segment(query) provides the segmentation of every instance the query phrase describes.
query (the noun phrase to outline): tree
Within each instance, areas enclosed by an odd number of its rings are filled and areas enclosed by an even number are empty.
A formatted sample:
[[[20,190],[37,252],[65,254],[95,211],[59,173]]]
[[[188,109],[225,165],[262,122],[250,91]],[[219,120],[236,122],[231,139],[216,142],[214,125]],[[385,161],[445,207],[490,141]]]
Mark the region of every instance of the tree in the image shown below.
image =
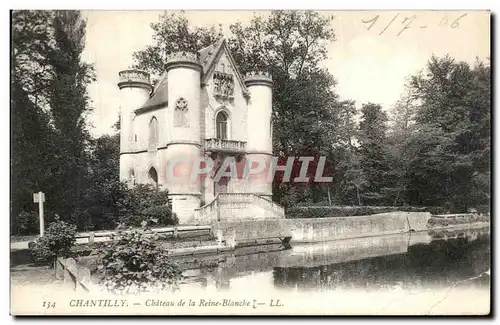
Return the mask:
[[[119,135],[117,134],[112,136],[104,135],[94,141],[92,145],[87,174],[87,181],[89,185],[85,189],[82,196],[80,209],[83,220],[85,220],[84,228],[91,229],[115,229],[119,222],[120,212],[117,202],[125,195],[126,189],[126,185],[121,183],[119,179]]]
[[[391,167],[389,171],[394,180],[394,185],[393,190],[395,198],[391,205],[407,205],[408,178],[411,158],[408,151],[408,140],[415,130],[415,118],[418,107],[414,89],[407,82],[403,93],[392,109],[390,117],[390,126],[388,140],[388,148],[390,155],[390,165]]]
[[[35,207],[33,203],[32,194],[41,190],[45,191],[51,184],[52,173],[49,167],[54,146],[54,138],[55,132],[51,124],[51,117],[48,108],[48,89],[52,76],[52,68],[48,61],[51,44],[51,37],[50,12],[44,11],[22,11],[11,11],[12,24],[11,55],[11,154],[11,230],[16,233],[26,231],[37,231],[37,218],[33,217],[32,211]]]
[[[450,210],[462,212],[467,211],[469,207],[488,203],[489,199],[490,111],[490,67],[479,61],[473,66],[465,62],[458,62],[448,56],[442,58],[432,57],[427,65],[426,72],[412,77],[411,84],[419,104],[416,114],[416,133],[408,144],[413,154],[414,163],[411,169],[411,188],[410,201],[420,203],[425,198],[434,204],[448,206]],[[441,184],[439,188],[434,184]]]
[[[271,72],[273,79],[273,148],[274,154],[285,161],[289,156],[313,156],[328,155],[332,149],[332,144],[337,142],[338,138],[337,96],[334,91],[336,80],[327,70],[320,67],[320,63],[327,58],[326,48],[328,43],[335,40],[335,34],[330,25],[333,17],[326,17],[314,11],[272,11],[268,17],[255,16],[246,27],[239,23],[229,26],[232,34],[229,40],[229,46],[242,73],[259,69]],[[282,203],[290,202],[283,198],[290,194],[291,188],[295,188],[293,196],[300,200],[300,192],[295,191],[300,187],[305,196],[311,189],[312,193],[310,200],[317,201],[326,193],[317,183],[297,184],[274,182],[274,199]],[[333,166],[327,164],[327,170],[333,170]]]
[[[153,44],[147,46],[144,50],[136,51],[133,55],[135,63],[133,67],[138,69],[142,69],[151,73],[153,77],[158,77],[164,73],[164,66],[167,59],[167,54],[178,51],[197,51],[204,47],[214,44],[221,36],[221,25],[218,30],[214,27],[209,28],[199,27],[190,28],[188,19],[181,13],[170,13],[166,12],[159,17],[159,21],[149,24],[153,31]]]
[[[360,167],[367,183],[366,190],[362,195],[367,203],[380,203],[385,201],[387,193],[384,193],[391,180],[387,179],[389,168],[388,162],[387,141],[386,135],[387,127],[387,115],[378,104],[369,103],[363,104],[361,110],[362,116],[359,125],[359,145]]]
[[[78,220],[79,206],[86,179],[86,167],[89,160],[87,148],[91,139],[86,123],[86,116],[91,110],[86,86],[95,80],[93,67],[81,60],[81,55],[84,49],[85,31],[86,23],[79,11],[56,11],[54,15],[53,23],[54,35],[54,45],[47,60],[53,68],[53,78],[50,84],[49,102],[53,119],[53,123],[57,133],[56,141],[57,145],[53,156],[55,180],[57,187],[53,189],[53,194],[58,200],[52,200],[53,208],[65,219],[76,223],[81,229],[84,221]]]
[[[28,98],[35,107],[47,109],[47,104],[48,88],[52,78],[52,67],[48,61],[53,44],[51,20],[52,22],[52,11],[19,10],[11,11],[12,38],[11,41],[11,54],[12,82],[16,82],[19,87],[25,92]],[[11,97],[14,100],[18,97]]]
[[[93,68],[81,60],[85,34],[85,22],[78,11],[23,11],[12,11],[12,97],[11,101],[12,119],[12,177],[13,181],[12,204],[13,227],[19,226],[17,216],[23,211],[29,215],[34,208],[32,201],[32,193],[42,190],[47,195],[46,209],[48,220],[56,211],[64,220],[74,222],[80,208],[81,194],[85,186],[89,147],[91,140],[86,124],[86,116],[90,109],[87,93],[87,85],[94,80]],[[24,225],[22,229],[33,229],[33,227]]]

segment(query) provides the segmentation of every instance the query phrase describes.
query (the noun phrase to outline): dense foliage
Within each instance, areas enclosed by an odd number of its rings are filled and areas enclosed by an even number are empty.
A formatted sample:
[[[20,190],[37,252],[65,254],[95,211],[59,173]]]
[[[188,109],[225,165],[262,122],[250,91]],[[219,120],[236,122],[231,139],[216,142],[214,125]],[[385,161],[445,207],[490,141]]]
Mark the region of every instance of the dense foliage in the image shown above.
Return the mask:
[[[72,246],[76,243],[76,226],[67,223],[61,220],[56,216],[54,221],[48,227],[43,237],[39,237],[34,243],[30,245],[30,253],[35,262],[41,264],[54,262],[57,257],[68,257],[71,251]]]
[[[86,175],[90,152],[93,146],[85,118],[91,110],[90,101],[87,94],[87,87],[94,79],[94,71],[92,66],[82,61],[81,56],[84,46],[86,24],[79,11],[22,11],[12,11],[11,65],[12,69],[11,83],[12,135],[12,204],[11,208],[12,230],[19,232],[20,229],[33,230],[32,224],[36,219],[29,220],[16,218],[37,209],[33,202],[33,193],[41,190],[46,193],[45,209],[50,223],[52,214],[57,213],[66,221],[76,224],[82,229],[84,222],[79,215],[83,194],[88,185]]]
[[[120,223],[129,226],[137,227],[141,226],[143,222],[147,222],[150,225],[162,226],[167,225],[174,225],[178,223],[178,219],[176,215],[172,213],[171,209],[167,206],[168,198],[168,193],[165,191],[161,191],[155,188],[151,185],[144,185],[140,184],[129,190],[125,191],[122,197],[118,199],[117,204],[120,210]]]
[[[157,235],[148,234],[146,229],[135,229],[127,231],[119,231],[110,243],[103,248],[103,257],[101,263],[98,268],[103,274],[102,282],[108,290],[114,293],[131,294],[149,291],[172,290],[176,290],[178,286],[178,282],[181,278],[181,272],[178,266],[168,255],[168,251],[162,247],[157,242]],[[148,223],[143,222],[143,226]]]
[[[12,121],[12,158],[11,233],[21,235],[38,233],[38,207],[33,202],[33,192],[44,191],[46,199],[44,204],[46,224],[52,221],[56,212],[63,221],[76,225],[78,230],[113,229],[120,223],[138,225],[142,220],[156,219],[159,225],[174,224],[176,220],[167,206],[167,193],[160,193],[152,188],[142,188],[130,191],[119,179],[119,134],[106,135],[94,140],[90,135],[87,117],[92,108],[87,92],[87,86],[95,80],[92,66],[82,61],[81,57],[84,47],[86,24],[79,11],[12,11],[12,95],[11,99]],[[138,200],[147,201],[139,207]]]
[[[395,212],[399,211],[408,212],[429,212],[433,214],[443,214],[448,212],[444,208],[438,207],[418,207],[406,206],[402,207],[394,206],[308,206],[306,207],[295,207],[289,208],[286,212],[286,218],[321,218],[340,217],[361,216],[365,216],[382,213]]]

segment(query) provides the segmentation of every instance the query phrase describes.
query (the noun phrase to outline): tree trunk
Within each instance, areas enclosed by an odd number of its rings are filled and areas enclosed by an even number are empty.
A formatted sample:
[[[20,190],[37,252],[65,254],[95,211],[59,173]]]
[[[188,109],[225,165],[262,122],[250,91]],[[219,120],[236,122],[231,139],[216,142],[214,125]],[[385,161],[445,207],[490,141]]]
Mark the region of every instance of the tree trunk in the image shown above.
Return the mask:
[[[356,185],[356,190],[358,202],[359,207],[360,206],[362,206],[360,195],[359,191],[359,187],[357,186]]]

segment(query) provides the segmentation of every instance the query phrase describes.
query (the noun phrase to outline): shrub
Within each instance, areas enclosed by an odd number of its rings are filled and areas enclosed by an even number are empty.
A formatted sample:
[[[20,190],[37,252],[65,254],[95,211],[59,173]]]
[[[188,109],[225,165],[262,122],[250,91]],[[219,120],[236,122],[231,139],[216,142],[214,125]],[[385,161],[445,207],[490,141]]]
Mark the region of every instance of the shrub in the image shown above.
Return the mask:
[[[165,205],[158,205],[154,206],[150,206],[143,209],[141,213],[145,220],[143,221],[150,221],[156,224],[161,225],[173,225],[178,224],[178,219],[176,215],[172,213],[171,209]]]
[[[122,198],[120,198],[118,204],[120,208],[120,224],[130,227],[140,227],[144,220],[148,224],[154,223],[159,226],[168,225],[174,225],[178,223],[178,220],[176,216],[167,205],[168,201],[168,192],[159,190],[148,184],[138,184],[133,188],[125,192]]]
[[[39,229],[38,230],[39,224],[39,218],[37,213],[32,211],[23,211],[18,214],[16,218],[13,218],[11,223],[12,225],[12,234],[23,235],[34,234],[38,233]]]
[[[56,216],[54,221],[47,228],[43,237],[39,237],[30,248],[30,253],[36,264],[46,264],[54,262],[57,257],[66,257],[70,255],[72,246],[76,243],[76,226],[62,221]]]
[[[167,251],[158,244],[157,239],[157,235],[149,234],[145,228],[126,231],[119,231],[108,245],[104,248],[102,260],[98,267],[99,270],[103,272],[103,277],[102,282],[107,289],[114,293],[130,294],[150,291],[163,290],[168,290],[175,291],[178,287],[178,280],[182,277],[181,272],[177,264],[167,255]]]
[[[429,207],[394,206],[310,206],[308,207],[294,207],[286,210],[286,218],[316,218],[339,217],[360,216],[399,211],[408,212],[430,212],[431,214],[444,213],[443,208]]]

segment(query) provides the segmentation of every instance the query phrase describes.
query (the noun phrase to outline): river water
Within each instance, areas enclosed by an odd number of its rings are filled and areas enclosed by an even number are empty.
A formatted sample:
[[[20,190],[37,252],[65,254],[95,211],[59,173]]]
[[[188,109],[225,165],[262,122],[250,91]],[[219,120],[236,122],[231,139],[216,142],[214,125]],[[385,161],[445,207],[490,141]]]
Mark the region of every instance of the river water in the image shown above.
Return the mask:
[[[186,280],[182,287],[189,288],[197,287],[203,291],[243,297],[254,295],[278,297],[289,294],[303,302],[315,299],[323,303],[325,299],[336,303],[339,308],[339,300],[351,299],[356,302],[337,310],[342,314],[365,314],[358,309],[360,301],[373,307],[388,292],[392,298],[396,292],[415,292],[420,294],[408,301],[406,314],[420,314],[415,309],[417,305],[428,303],[420,312],[425,313],[464,314],[487,313],[489,309],[490,275],[490,228],[441,232],[424,232],[316,243],[292,244],[292,249],[265,253],[256,253],[249,249],[241,249],[211,264],[209,259],[205,266],[185,271]],[[450,307],[445,311],[429,311],[451,295],[451,291],[470,292],[463,297],[457,294],[454,301],[450,297]],[[401,306],[383,311],[388,314],[401,312]],[[333,292],[343,292],[340,296],[324,295],[318,298],[318,294],[327,294]],[[295,311],[286,309],[284,313]]]

